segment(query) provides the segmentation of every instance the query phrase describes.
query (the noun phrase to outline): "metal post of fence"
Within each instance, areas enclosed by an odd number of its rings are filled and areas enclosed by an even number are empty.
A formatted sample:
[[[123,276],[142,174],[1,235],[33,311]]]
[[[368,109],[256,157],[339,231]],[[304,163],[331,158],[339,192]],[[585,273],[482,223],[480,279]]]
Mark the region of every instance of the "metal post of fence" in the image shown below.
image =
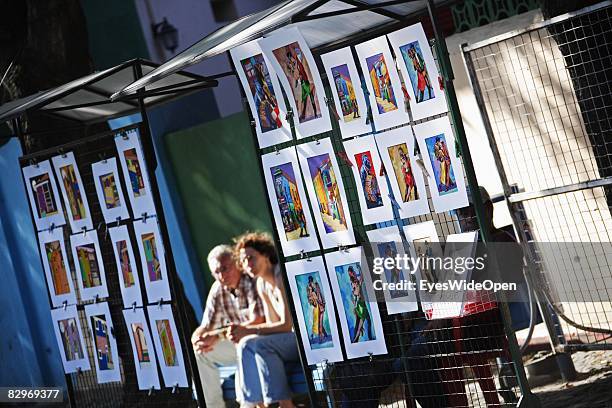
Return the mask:
[[[427,6],[436,41],[437,54],[440,65],[440,72],[443,77],[445,91],[449,105],[449,113],[455,127],[455,131],[460,148],[468,182],[472,196],[474,208],[483,240],[486,244],[490,239],[485,220],[484,208],[469,148],[453,83],[454,77],[444,36],[437,26],[436,10],[433,0],[427,0]],[[537,407],[541,405],[538,397],[532,393],[526,375],[521,354],[513,328],[505,294],[502,290],[499,294],[499,305],[502,316],[504,329],[508,342],[508,347],[515,369],[522,395],[517,407]],[[493,264],[497,263],[493,252],[490,260]]]

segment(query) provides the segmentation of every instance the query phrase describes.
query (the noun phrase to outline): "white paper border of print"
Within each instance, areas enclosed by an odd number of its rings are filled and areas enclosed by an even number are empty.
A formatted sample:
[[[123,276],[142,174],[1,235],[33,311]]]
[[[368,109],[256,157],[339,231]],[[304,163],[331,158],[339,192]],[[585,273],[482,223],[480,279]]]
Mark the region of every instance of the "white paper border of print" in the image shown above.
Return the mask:
[[[380,175],[382,164],[379,152],[373,135],[368,135],[343,142],[346,154],[353,165],[351,169],[357,188],[356,187],[364,225],[373,224],[390,220],[394,218],[392,204],[389,195],[389,190],[387,181],[385,176]],[[357,166],[356,155],[367,151],[371,152],[372,163],[380,192],[383,206],[368,209],[365,197],[365,193],[362,186],[360,169]]]
[[[166,303],[161,305],[153,305],[146,307],[150,321],[151,332],[156,352],[159,357],[159,365],[161,370],[164,383],[166,388],[172,388],[176,386],[181,387],[187,387],[189,386],[184,364],[183,353],[171,306]],[[165,319],[169,321],[172,332],[176,353],[176,358],[179,365],[173,366],[166,366],[162,346],[157,329],[157,321]]]
[[[287,109],[281,88],[277,75],[269,61],[256,40],[254,40],[230,50],[235,69],[251,109],[251,114],[255,122],[255,129],[260,149],[292,140],[291,131],[291,127],[286,119],[287,113]],[[270,76],[270,80],[274,89],[274,96],[278,104],[279,114],[279,118],[282,123],[282,127],[262,132],[259,118],[259,114],[256,109],[255,100],[241,62],[246,59],[259,54],[262,55]]]
[[[266,185],[266,189],[274,217],[274,221],[280,240],[283,253],[286,256],[298,255],[301,251],[308,252],[320,249],[316,234],[316,227],[312,219],[309,202],[306,195],[296,151],[294,146],[261,156]],[[281,165],[286,163],[290,163],[294,173],[296,186],[301,203],[305,219],[308,236],[292,240],[287,239],[281,213],[276,195],[275,184],[270,170],[272,167]]]
[[[387,35],[398,61],[399,68],[402,74],[410,100],[410,105],[413,119],[417,120],[447,112],[448,110],[444,91],[440,89],[438,78],[439,74],[430,46],[420,22]],[[400,50],[400,47],[418,40],[424,58],[434,94],[434,98],[423,102],[417,103],[413,88],[403,56]]]
[[[330,138],[326,138],[297,146],[298,158],[302,172],[306,179],[306,186],[310,200],[310,205],[314,209],[315,219],[321,240],[324,249],[355,244],[355,239],[352,222],[345,189],[343,183],[342,176]],[[324,154],[329,154],[330,159],[336,178],[337,185],[341,200],[346,222],[347,230],[327,233],[324,224],[314,186],[310,173],[308,162],[308,158]]]
[[[40,231],[38,235],[40,252],[43,262],[43,266],[52,303],[55,308],[61,306],[65,303],[69,305],[77,303],[76,293],[74,288],[73,279],[70,269],[65,243],[63,229],[62,227],[58,227],[51,230]],[[60,295],[56,295],[52,275],[51,266],[47,257],[45,244],[55,241],[59,241],[62,259],[69,287],[69,293]]]
[[[429,175],[428,179],[429,189],[435,212],[440,213],[468,206],[469,205],[466,188],[462,163],[460,157],[457,157],[455,147],[455,139],[448,116],[422,123],[414,126],[414,130],[425,167]],[[445,138],[451,161],[451,165],[454,173],[458,191],[445,195],[440,195],[437,187],[437,183],[427,148],[425,140],[430,137],[434,137],[442,133]]]
[[[297,27],[290,27],[273,32],[270,36],[260,39],[258,43],[272,65],[273,69],[278,75],[279,81],[285,90],[293,112],[293,118],[295,126],[296,135],[298,139],[322,133],[331,130],[332,127],[329,109],[325,102],[325,93],[323,84],[315,61],[308,45]],[[313,77],[315,93],[321,110],[321,117],[309,120],[303,123],[299,123],[299,114],[295,99],[292,93],[292,89],[278,61],[273,54],[273,50],[283,47],[296,41],[303,52]]]
[[[143,308],[135,308],[123,310],[124,319],[129,336],[132,349],[135,368],[139,389],[140,390],[161,389],[157,366],[157,360],[155,350],[150,331],[149,325],[146,319]],[[133,333],[130,325],[136,323],[142,324],[145,341],[148,347],[150,362],[150,366],[146,368],[140,367],[138,360],[138,354]]]
[[[307,359],[309,365],[326,361],[331,362],[343,361],[343,357],[335,312],[335,307],[326,269],[321,256],[286,263],[285,267],[293,301],[297,314],[301,337]],[[318,272],[321,280],[323,294],[326,304],[326,311],[328,315],[333,346],[329,348],[311,349],[306,324],[302,310],[301,300],[298,290],[295,278],[299,275],[313,272]]]
[[[405,254],[403,243],[397,225],[389,227],[373,230],[367,232],[368,239],[372,247],[373,256],[385,259],[385,254],[381,254],[378,250],[376,243],[381,243],[392,242],[396,244],[397,254],[403,258]],[[389,290],[384,290],[383,292],[387,308],[388,315],[400,313],[416,311],[419,307],[416,291],[408,291],[407,295],[402,297],[392,298]],[[408,270],[402,269],[404,275],[404,279],[415,281]],[[384,272],[379,275],[382,281],[388,283]]]
[[[373,120],[377,131],[404,124],[409,123],[410,119],[405,107],[404,97],[398,72],[388,44],[386,36],[382,36],[357,45],[355,47],[364,76],[369,95],[369,100],[372,112]],[[382,53],[386,64],[397,105],[397,109],[389,112],[379,113],[372,82],[368,74],[369,72],[366,60],[368,57]]]
[[[117,345],[114,333],[114,325],[113,325],[109,308],[108,303],[104,302],[85,305],[85,314],[91,337],[94,354],[93,358],[99,384],[113,382],[121,381],[120,365],[119,360],[120,360],[118,352]],[[112,355],[114,359],[114,368],[110,370],[101,370],[98,363],[95,336],[95,331],[94,327],[91,327],[91,316],[104,315],[106,319],[108,338]]]
[[[106,224],[116,223],[121,220],[129,219],[130,215],[128,209],[128,205],[123,192],[123,188],[118,170],[116,158],[113,157],[91,164],[93,178],[100,207]],[[108,209],[105,201],[104,190],[101,182],[100,177],[108,174],[113,174],[119,199],[119,206]]]
[[[41,231],[49,229],[53,226],[60,226],[66,223],[64,216],[62,200],[49,160],[46,160],[39,163],[30,165],[22,168],[25,185],[29,199],[31,211],[35,220],[36,227],[38,231]],[[51,191],[55,200],[57,211],[55,215],[44,217],[39,216],[35,199],[30,182],[31,178],[39,176],[46,173],[48,174]]]
[[[144,214],[151,216],[156,214],[149,176],[148,169],[140,142],[140,133],[138,129],[131,129],[115,135],[115,142],[127,192],[135,219],[142,218]],[[144,195],[138,197],[134,195],[126,160],[124,152],[131,149],[135,149],[143,179],[144,189]]]
[[[97,299],[95,297],[104,298],[108,297],[108,289],[106,280],[104,264],[101,253],[97,232],[96,230],[91,230],[76,234],[70,236],[71,251],[73,258],[73,262],[79,287],[81,301]],[[82,275],[77,253],[77,246],[93,244],[94,249],[99,270],[100,280],[100,285],[89,288],[84,287]]]
[[[123,226],[109,228],[109,232],[111,243],[113,247],[113,252],[115,256],[117,271],[123,302],[125,308],[133,307],[134,305],[139,306],[143,305],[137,264],[127,226],[123,225]],[[128,287],[125,286],[121,266],[120,252],[118,252],[117,243],[121,241],[125,241],[128,255],[128,259],[134,279],[134,284]]]
[[[168,278],[164,244],[159,229],[157,217],[153,217],[134,221],[133,225],[138,248],[140,256],[142,272],[144,277],[144,284],[146,291],[149,304],[156,303],[161,299],[165,301],[171,300],[171,296]],[[161,279],[155,281],[151,281],[148,272],[144,244],[142,240],[142,235],[152,233],[154,236],[160,269]]]
[[[76,305],[72,305],[65,308],[50,309],[56,339],[60,353],[65,373],[68,374],[78,372],[79,370],[86,371],[91,369],[89,358],[88,349],[84,340],[83,333]],[[81,359],[69,361],[66,358],[65,350],[62,342],[58,324],[60,320],[68,319],[72,318],[75,320],[79,334],[79,338],[81,349],[83,352],[83,358]]]
[[[376,134],[375,138],[380,151],[381,156],[385,171],[389,179],[395,200],[399,207],[400,218],[404,219],[424,214],[430,213],[426,188],[422,171],[420,166],[417,162],[414,153],[414,139],[410,126],[405,126]],[[413,201],[403,202],[400,191],[401,192],[388,150],[388,148],[405,142],[408,149],[407,155],[410,161],[410,165],[417,189],[418,199]]]
[[[372,282],[368,265],[364,256],[362,260],[362,247],[357,247],[346,250],[325,254],[325,258],[328,266],[328,272],[335,301],[339,315],[346,353],[349,359],[372,355],[386,354],[387,350],[384,335],[383,327],[377,302],[372,289]],[[376,340],[356,343],[351,342],[350,335],[346,321],[346,317],[343,305],[338,303],[343,301],[334,267],[348,264],[358,262],[361,264],[364,281],[364,287],[368,290],[370,310],[372,325],[376,334]]]
[[[73,152],[69,152],[51,158],[52,163],[56,174],[70,226],[73,234],[87,230],[93,229],[93,224],[86,191],[85,192],[84,186]],[[61,169],[68,166],[72,166],[74,171],[75,177],[77,182],[83,205],[85,214],[83,219],[79,220],[75,220],[71,208],[68,194],[62,178]]]
[[[327,76],[334,102],[336,111],[339,116],[339,125],[342,138],[346,138],[371,132],[372,130],[371,124],[367,123],[367,105],[362,86],[362,82],[357,70],[350,46],[324,54],[320,56]],[[347,122],[345,122],[341,104],[331,69],[341,65],[346,65],[352,83],[358,110],[359,117]]]

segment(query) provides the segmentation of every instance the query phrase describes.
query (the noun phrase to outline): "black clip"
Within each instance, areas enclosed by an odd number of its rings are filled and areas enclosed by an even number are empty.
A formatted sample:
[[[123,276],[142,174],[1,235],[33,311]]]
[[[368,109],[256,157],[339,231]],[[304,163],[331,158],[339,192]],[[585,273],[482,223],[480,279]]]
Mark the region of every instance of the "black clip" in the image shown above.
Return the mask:
[[[58,152],[61,156],[62,158],[66,158],[67,156],[67,155],[61,147],[58,151]]]
[[[293,110],[290,107],[287,111],[286,116],[286,118],[285,118],[287,122],[290,122],[294,114]]]
[[[279,151],[277,146],[274,146],[275,154],[278,155],[280,154],[280,151]]]
[[[97,304],[99,299],[99,295],[97,294],[96,293],[94,300],[94,304]]]
[[[122,136],[123,140],[129,140],[129,136],[127,132],[123,131],[121,133],[121,138]]]
[[[132,305],[132,310],[135,314],[136,305],[137,307],[137,303],[135,300]]]
[[[162,308],[162,304],[163,298],[160,298],[157,305],[158,305],[159,310],[160,309]]]
[[[106,158],[101,154],[99,154],[98,157],[101,162],[105,164],[108,162],[108,159]]]
[[[68,302],[66,301],[64,301],[63,304],[63,309],[65,312],[68,305]]]
[[[147,213],[145,212],[141,214],[143,221],[143,223],[146,223],[147,221]]]
[[[52,233],[53,233],[53,231],[55,228],[55,223],[52,223],[49,229],[49,232]]]
[[[369,361],[372,362],[373,360],[373,354],[372,352],[368,352],[369,357]]]
[[[33,158],[29,160],[30,165],[35,166],[33,167],[38,168],[40,167],[38,163],[35,158],[34,160]]]
[[[154,386],[151,386],[148,392],[148,396],[151,396],[154,389]]]
[[[83,237],[84,238],[86,237],[87,231],[86,227],[82,227]]]
[[[175,383],[172,389],[172,394],[175,394],[177,390],[178,386],[178,383]]]

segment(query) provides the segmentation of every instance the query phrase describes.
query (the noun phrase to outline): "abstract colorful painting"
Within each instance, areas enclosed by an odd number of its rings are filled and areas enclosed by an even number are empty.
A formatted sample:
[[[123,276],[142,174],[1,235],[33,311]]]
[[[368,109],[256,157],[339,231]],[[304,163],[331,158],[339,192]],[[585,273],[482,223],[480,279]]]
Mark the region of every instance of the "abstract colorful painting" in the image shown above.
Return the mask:
[[[144,256],[146,260],[147,270],[148,275],[151,282],[160,280],[162,278],[161,273],[159,257],[157,253],[156,240],[154,233],[146,233],[148,234],[143,234],[141,238],[144,250]]]
[[[154,344],[148,324],[145,315],[144,308],[136,308],[123,309],[123,316],[127,333],[129,334],[134,364],[134,369],[138,382],[138,389],[143,390],[160,389],[160,383],[158,373],[156,353],[154,350]],[[165,365],[162,369],[166,369]]]
[[[425,143],[427,147],[427,151],[437,184],[436,186],[439,194],[441,196],[458,191],[457,184],[454,173],[452,160],[449,151],[445,136],[444,134],[439,134],[425,139]]]
[[[82,278],[83,286],[86,288],[90,288],[101,285],[100,274],[95,245],[91,244],[81,245],[76,247],[76,251],[78,258],[79,270]]]
[[[161,342],[162,349],[164,360],[165,366],[177,366],[178,362],[177,357],[173,334],[169,320],[165,319],[156,321],[156,326],[159,338]]]
[[[71,291],[68,274],[65,268],[65,261],[60,241],[55,241],[51,242],[44,243],[47,258],[51,273],[54,291],[55,295],[61,295],[69,293]]]
[[[128,250],[128,244],[126,240],[120,240],[115,243],[120,262],[121,270],[121,275],[123,279],[124,287],[129,288],[135,284],[134,276]]]
[[[100,176],[99,179],[104,197],[104,203],[107,209],[115,208],[121,205],[121,202],[118,191],[115,178],[114,173],[108,173]]]
[[[410,82],[416,97],[416,103],[420,103],[426,101],[435,97],[432,82],[428,72],[425,60],[418,41],[414,41],[400,47],[401,54],[408,70]]]
[[[74,166],[70,164],[66,166],[60,167],[60,173],[64,188],[65,193],[66,191],[70,211],[74,220],[81,220],[87,216],[84,203],[83,202],[81,190],[74,170]]]
[[[167,304],[160,305],[151,305],[147,307],[152,337],[156,353],[150,353],[152,357],[156,354],[159,358],[160,363],[159,366],[161,370],[165,386],[171,388],[176,386],[183,387],[189,387],[186,373],[182,349],[171,306]]]
[[[336,91],[342,110],[342,115],[344,122],[350,122],[361,117],[353,82],[350,76],[349,70],[347,64],[332,67],[331,70]]]
[[[395,176],[400,189],[401,199],[404,202],[414,201],[419,199],[418,187],[412,170],[412,167],[408,152],[408,146],[404,143],[394,145],[386,148],[392,163]]]
[[[319,209],[324,225],[326,233],[346,230],[347,226],[344,209],[337,181],[336,174],[331,162],[329,153],[307,158],[309,171],[314,187]]]
[[[290,241],[309,236],[308,227],[299,193],[297,188],[295,175],[293,168],[293,164],[290,162],[271,167],[270,170],[275,189],[276,199],[281,216],[287,241]]]
[[[66,319],[58,320],[57,323],[58,326],[65,357],[67,361],[79,360],[84,358],[84,354],[80,339],[80,335],[76,319],[71,317]]]
[[[359,173],[361,182],[361,186],[365,199],[368,210],[369,209],[380,207],[383,205],[383,202],[375,169],[373,163],[372,156],[370,151],[365,151],[354,155],[355,160]]]
[[[282,123],[280,117],[280,112],[275,92],[267,66],[262,53],[241,60],[241,66],[246,76],[253,99],[255,103],[256,118],[259,122],[262,133],[282,127]]]
[[[49,173],[44,173],[31,178],[29,183],[35,200],[36,208],[38,217],[41,218],[49,217],[58,213],[57,201],[50,183]]]
[[[332,301],[324,296],[322,286],[320,273],[316,271],[314,272],[306,273],[295,276],[296,284],[300,299],[301,309],[305,320],[311,349],[328,348],[333,347],[333,341],[331,333],[327,304]]]
[[[139,197],[146,194],[145,184],[139,159],[135,147],[124,151],[124,155],[127,166],[128,174],[130,182],[130,186],[135,197]]]
[[[368,70],[368,74],[376,97],[377,107],[379,114],[390,112],[398,109],[396,98],[388,71],[388,67],[383,54],[379,53],[366,58],[366,62]]]

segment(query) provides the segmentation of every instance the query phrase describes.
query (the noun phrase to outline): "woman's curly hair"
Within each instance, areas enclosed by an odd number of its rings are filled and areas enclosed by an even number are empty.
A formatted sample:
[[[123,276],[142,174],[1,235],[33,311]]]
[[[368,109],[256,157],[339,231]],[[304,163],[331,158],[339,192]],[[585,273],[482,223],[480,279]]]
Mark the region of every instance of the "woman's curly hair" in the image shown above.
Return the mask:
[[[245,232],[245,233],[233,239],[235,244],[234,249],[236,257],[239,260],[239,253],[242,248],[250,247],[268,258],[272,264],[277,264],[279,261],[273,239],[268,233],[262,232]]]

